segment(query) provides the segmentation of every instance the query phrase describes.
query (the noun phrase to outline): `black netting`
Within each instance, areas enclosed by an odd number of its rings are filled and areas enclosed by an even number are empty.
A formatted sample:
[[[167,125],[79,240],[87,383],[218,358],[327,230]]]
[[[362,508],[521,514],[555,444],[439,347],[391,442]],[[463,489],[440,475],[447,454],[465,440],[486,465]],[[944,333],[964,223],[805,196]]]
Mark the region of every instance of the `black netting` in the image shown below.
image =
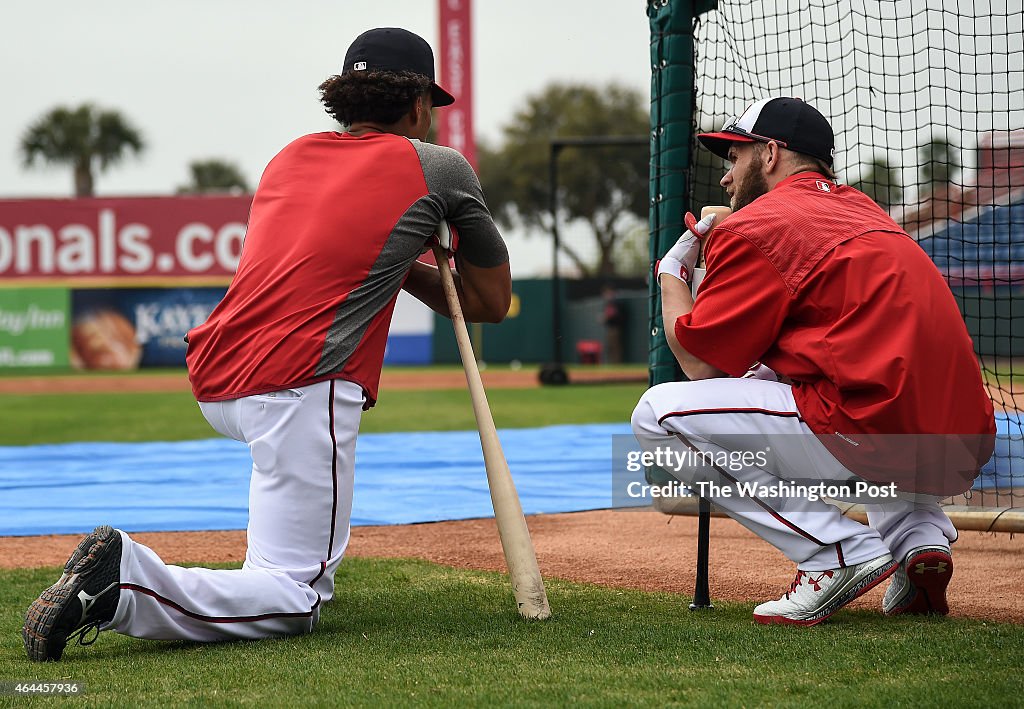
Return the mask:
[[[830,118],[836,133],[836,167],[841,182],[856,186],[882,204],[935,261],[960,304],[996,409],[999,434],[996,453],[971,493],[971,504],[1019,506],[1024,498],[1024,438],[1020,408],[1024,403],[1024,154],[1024,10],[1019,2],[992,1],[830,0],[719,0],[716,8],[700,16],[695,27],[697,130],[718,128],[754,100],[773,95],[801,96]],[[690,205],[728,204],[718,184],[726,165],[705,150],[695,149],[693,155]]]

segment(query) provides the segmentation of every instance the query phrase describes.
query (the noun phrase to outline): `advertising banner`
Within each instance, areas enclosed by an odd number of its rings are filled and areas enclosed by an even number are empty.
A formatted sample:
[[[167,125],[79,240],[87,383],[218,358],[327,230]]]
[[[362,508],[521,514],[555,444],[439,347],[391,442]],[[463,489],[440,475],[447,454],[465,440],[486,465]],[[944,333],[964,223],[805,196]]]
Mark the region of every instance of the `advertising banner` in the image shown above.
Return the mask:
[[[70,363],[76,368],[130,370],[142,367],[180,367],[185,365],[186,344],[183,339],[186,332],[204,322],[225,294],[226,287],[195,287],[191,288],[154,288],[86,289],[71,291]],[[432,312],[407,293],[402,293],[399,298],[386,347],[385,364],[428,364],[431,360],[433,320]],[[67,334],[60,349],[67,350]]]
[[[165,281],[185,278],[210,280],[219,279],[226,284],[236,268],[245,232],[251,195],[237,196],[189,196],[130,198],[0,200],[0,285],[10,286],[49,281],[118,285],[118,281]]]
[[[139,367],[179,367],[185,365],[184,333],[205,321],[224,294],[239,260],[252,196],[181,196],[130,198],[0,200],[0,367],[72,367],[86,369],[135,369]],[[427,308],[402,294],[385,356],[388,364],[430,363],[433,320]]]
[[[454,104],[435,113],[438,124],[438,143],[455,149],[464,155],[473,167],[477,167],[473,120],[473,88],[471,0],[440,0],[440,84],[457,99]]]
[[[59,367],[68,365],[69,307],[69,291],[62,288],[40,288],[29,290],[0,290],[0,368],[33,367]]]
[[[187,331],[204,322],[226,292],[222,286],[204,288],[128,289],[76,290],[72,294],[71,364],[77,368],[130,370],[142,367],[185,367],[186,344],[183,339]]]

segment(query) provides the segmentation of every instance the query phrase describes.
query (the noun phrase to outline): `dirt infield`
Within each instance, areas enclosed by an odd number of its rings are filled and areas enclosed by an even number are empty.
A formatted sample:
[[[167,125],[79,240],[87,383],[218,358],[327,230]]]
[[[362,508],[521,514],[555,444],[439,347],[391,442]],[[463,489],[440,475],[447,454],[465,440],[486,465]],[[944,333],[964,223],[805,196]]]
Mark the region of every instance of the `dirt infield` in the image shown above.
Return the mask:
[[[696,548],[696,518],[669,516],[645,509],[532,516],[528,519],[543,574],[550,577],[624,588],[692,595]],[[953,548],[956,571],[950,589],[951,614],[955,616],[1024,624],[1024,601],[1019,592],[1024,583],[1024,570],[1020,563],[1024,538],[965,531]],[[493,519],[396,526],[354,527],[348,555],[353,557],[420,558],[458,568],[505,571],[505,564]],[[710,588],[713,600],[761,601],[780,596],[792,579],[794,567],[774,549],[730,519],[712,519]],[[141,533],[131,536],[156,550],[167,562],[238,562],[244,558],[245,535],[244,531]],[[0,568],[62,565],[79,540],[77,536],[50,536],[42,537],[0,537]],[[885,584],[855,602],[852,607],[878,609]]]

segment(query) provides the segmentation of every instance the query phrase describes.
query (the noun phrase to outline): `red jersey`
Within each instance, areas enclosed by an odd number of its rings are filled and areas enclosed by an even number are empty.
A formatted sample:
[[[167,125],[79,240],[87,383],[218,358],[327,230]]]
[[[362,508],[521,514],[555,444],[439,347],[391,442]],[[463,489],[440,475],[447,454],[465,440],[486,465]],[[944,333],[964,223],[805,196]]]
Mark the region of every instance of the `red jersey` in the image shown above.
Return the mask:
[[[192,387],[198,401],[217,401],[301,386],[337,377],[362,385],[369,407],[375,403],[388,331],[396,299],[410,269],[443,218],[458,230],[460,256],[477,266],[492,267],[507,262],[507,252],[483,200],[479,182],[467,161],[457,151],[391,134],[370,133],[362,136],[329,132],[305,136],[288,145],[268,164],[255,193],[238,269],[225,296],[204,324],[189,332],[187,360]]]
[[[816,173],[801,173],[787,179],[715,228],[705,243],[706,274],[692,312],[679,318],[674,327],[679,342],[687,351],[730,375],[740,376],[757,360],[793,381],[793,394],[802,418],[846,467],[875,482],[896,482],[906,489],[944,495],[964,491],[991,454],[995,430],[992,404],[984,386],[971,340],[950,289],[923,250],[866,195],[848,186],[837,186]],[[957,460],[955,473],[929,472],[936,460]]]

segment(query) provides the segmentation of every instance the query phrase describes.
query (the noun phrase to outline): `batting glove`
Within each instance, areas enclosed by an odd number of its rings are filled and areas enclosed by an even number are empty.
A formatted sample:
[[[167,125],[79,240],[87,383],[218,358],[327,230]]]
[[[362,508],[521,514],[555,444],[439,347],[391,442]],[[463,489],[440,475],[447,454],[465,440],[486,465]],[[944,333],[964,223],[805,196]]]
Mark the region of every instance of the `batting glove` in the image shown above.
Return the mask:
[[[657,277],[665,273],[690,284],[693,270],[700,252],[701,244],[700,239],[708,233],[717,215],[711,214],[699,221],[689,212],[683,217],[687,228],[658,264]]]
[[[688,212],[684,215],[684,222],[689,232],[702,239],[710,230],[717,216],[715,213],[711,213],[698,221],[692,213]]]
[[[447,253],[452,254],[456,250],[458,243],[458,235],[456,231],[452,229],[446,220],[442,220],[439,224],[436,233],[437,240]]]

